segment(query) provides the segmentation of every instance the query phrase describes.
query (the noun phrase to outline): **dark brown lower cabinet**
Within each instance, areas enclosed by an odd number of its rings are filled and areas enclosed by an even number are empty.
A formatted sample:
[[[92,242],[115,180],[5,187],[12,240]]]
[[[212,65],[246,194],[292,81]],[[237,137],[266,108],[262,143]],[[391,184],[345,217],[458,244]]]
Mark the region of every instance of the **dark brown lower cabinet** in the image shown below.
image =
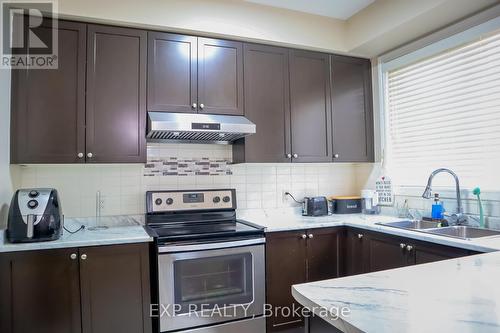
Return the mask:
[[[467,250],[425,242],[378,232],[368,231],[355,228],[332,227],[305,230],[281,232],[274,232],[266,234],[266,280],[267,302],[275,308],[298,306],[291,293],[291,286],[296,284],[377,271],[465,256],[476,253]],[[277,332],[296,333],[304,330],[305,319],[294,317],[274,316],[267,319],[267,332]],[[336,332],[332,326],[319,318],[315,317],[309,319],[309,332]]]
[[[342,228],[317,229],[270,233],[266,235],[266,281],[267,303],[273,306],[275,310],[279,308],[287,307],[291,309],[294,305],[300,307],[295,301],[291,293],[291,286],[296,284],[338,277],[340,267],[339,256]],[[305,325],[304,318],[300,317],[275,315],[267,318],[267,332],[275,332],[294,329]]]
[[[5,253],[0,256],[0,333],[75,333],[128,332],[132,333],[151,332],[151,322],[148,312],[150,301],[148,244],[121,245]]]
[[[83,333],[99,333],[118,332],[122,333],[151,332],[151,320],[149,315],[150,297],[149,263],[148,246],[144,244],[134,244],[130,245],[108,246],[80,248],[80,259],[85,254],[87,259],[80,261],[81,300],[82,308],[82,323]]]
[[[364,272],[372,272],[389,269],[401,267],[411,264],[407,255],[404,239],[380,233],[371,233],[363,235],[363,252]]]
[[[291,286],[295,284],[307,282],[306,270],[307,261],[306,254],[306,239],[302,238],[306,231],[294,231],[292,232],[284,232],[270,233],[266,235],[266,293],[267,303],[272,305],[275,309],[279,307],[283,307],[300,306],[295,301],[291,293]],[[300,327],[304,325],[304,319],[300,317],[287,317],[277,315],[268,317],[266,322],[267,332],[274,332],[296,327]]]
[[[59,250],[51,250],[5,253],[0,255],[0,332],[7,333],[76,333],[81,332],[79,266],[78,260],[70,260],[71,254],[77,253],[77,249],[61,249]]]
[[[349,228],[346,232],[344,252],[345,256],[344,271],[346,276],[400,267],[410,265],[419,264],[460,257],[476,253],[467,250],[426,242],[386,234],[377,232],[369,232],[365,230]]]

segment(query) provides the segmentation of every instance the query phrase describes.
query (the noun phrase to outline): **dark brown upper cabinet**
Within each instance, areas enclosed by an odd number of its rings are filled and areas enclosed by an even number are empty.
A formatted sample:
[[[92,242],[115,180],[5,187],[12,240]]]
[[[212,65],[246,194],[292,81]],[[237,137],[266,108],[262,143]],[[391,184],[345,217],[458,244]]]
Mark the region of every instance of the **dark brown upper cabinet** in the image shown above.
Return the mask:
[[[86,25],[80,23],[59,21],[58,28],[58,69],[12,69],[11,134],[11,163],[80,163],[85,161],[83,154],[85,150],[85,76],[86,42]],[[51,34],[50,26],[43,25],[35,29],[42,34]]]
[[[290,96],[291,118],[291,144],[293,161],[300,162],[332,162],[331,103],[330,60],[330,55],[322,53],[297,50],[290,50]]]
[[[198,55],[197,46],[197,37],[182,35],[157,32],[148,32],[148,91],[147,102],[149,111],[186,112],[196,112],[197,108],[198,88],[197,59]]]
[[[153,111],[203,113],[236,115],[243,115],[243,44],[238,42],[181,35],[157,32],[149,32],[148,43],[149,56],[148,61],[148,110]]]
[[[87,162],[110,163],[141,163],[146,161],[145,123],[146,119],[146,76],[147,32],[141,30],[95,25],[88,25],[87,76],[86,117],[87,134],[86,139]]]
[[[244,162],[291,162],[290,133],[290,115],[289,100],[288,49],[254,44],[244,44],[244,76],[245,116],[257,126],[257,133],[240,140],[233,145],[233,161],[237,163]]]
[[[243,115],[243,44],[240,42],[203,38],[198,38],[198,94],[199,112],[205,113],[235,115]]]
[[[373,133],[373,117],[372,100],[371,77],[371,65],[369,60],[365,59],[333,55],[331,56],[332,80],[332,102],[333,124],[333,153],[334,161],[339,162],[370,162],[374,160]]]
[[[149,255],[149,244],[136,244],[75,248],[7,253],[0,253],[0,329],[1,333],[104,333],[112,332],[135,333],[148,333],[152,331],[149,310],[150,302]]]

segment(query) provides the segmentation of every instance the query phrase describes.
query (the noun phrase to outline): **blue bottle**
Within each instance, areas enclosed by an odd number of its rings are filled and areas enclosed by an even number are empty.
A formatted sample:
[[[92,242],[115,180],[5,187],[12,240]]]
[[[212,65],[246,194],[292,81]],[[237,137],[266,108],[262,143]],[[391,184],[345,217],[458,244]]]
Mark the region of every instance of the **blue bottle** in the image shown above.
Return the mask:
[[[444,215],[444,207],[442,202],[440,201],[438,192],[435,195],[434,202],[432,206],[431,217],[434,219],[443,219]]]

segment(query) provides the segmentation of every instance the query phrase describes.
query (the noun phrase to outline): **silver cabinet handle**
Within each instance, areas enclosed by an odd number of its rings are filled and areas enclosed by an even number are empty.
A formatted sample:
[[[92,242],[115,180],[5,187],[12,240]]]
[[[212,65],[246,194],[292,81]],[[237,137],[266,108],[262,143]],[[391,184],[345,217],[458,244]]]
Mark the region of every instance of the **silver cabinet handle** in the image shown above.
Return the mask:
[[[77,154],[78,159],[79,158],[83,158],[84,156],[84,154],[80,152],[80,153]]]
[[[308,237],[310,239],[311,239],[315,236],[313,234],[309,234]]]
[[[403,249],[406,247],[406,244],[402,243],[400,243],[400,248]]]
[[[197,103],[192,103],[192,109],[196,109],[197,107]]]
[[[358,239],[361,239],[365,236],[363,234],[359,234],[357,235]]]
[[[86,260],[87,259],[87,255],[86,254],[82,254],[81,257],[82,260]]]
[[[339,158],[339,154],[334,154],[334,158],[336,159]]]
[[[204,109],[204,105],[202,102],[199,106],[201,110],[202,109],[203,110]]]
[[[293,158],[298,158],[298,154],[293,154]]]
[[[308,237],[306,236],[308,235],[305,234],[301,235],[302,240],[303,239],[306,239]]]
[[[292,158],[292,156],[289,152],[288,154],[286,154],[287,159],[288,158]]]
[[[406,247],[407,252],[408,251],[412,251],[413,247],[414,246],[408,245]]]
[[[93,156],[93,155],[90,151],[88,154],[87,152],[87,157],[90,158],[94,157]]]
[[[71,255],[70,253],[70,258],[71,260],[75,260],[77,258],[77,254],[76,253],[72,253]]]

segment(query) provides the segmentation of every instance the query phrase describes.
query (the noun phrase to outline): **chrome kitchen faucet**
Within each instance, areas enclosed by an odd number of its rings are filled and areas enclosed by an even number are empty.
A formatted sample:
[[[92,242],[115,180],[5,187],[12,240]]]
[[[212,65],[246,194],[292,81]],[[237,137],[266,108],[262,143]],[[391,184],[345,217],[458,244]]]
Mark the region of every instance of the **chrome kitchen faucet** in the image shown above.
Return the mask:
[[[439,168],[431,173],[428,180],[427,185],[423,194],[422,193],[422,197],[426,199],[430,199],[432,192],[432,182],[434,177],[438,174],[443,172],[448,173],[454,177],[456,185],[457,213],[450,215],[451,224],[455,224],[460,225],[467,224],[469,218],[464,214],[463,209],[461,198],[459,179],[458,177],[452,170],[444,168]]]

